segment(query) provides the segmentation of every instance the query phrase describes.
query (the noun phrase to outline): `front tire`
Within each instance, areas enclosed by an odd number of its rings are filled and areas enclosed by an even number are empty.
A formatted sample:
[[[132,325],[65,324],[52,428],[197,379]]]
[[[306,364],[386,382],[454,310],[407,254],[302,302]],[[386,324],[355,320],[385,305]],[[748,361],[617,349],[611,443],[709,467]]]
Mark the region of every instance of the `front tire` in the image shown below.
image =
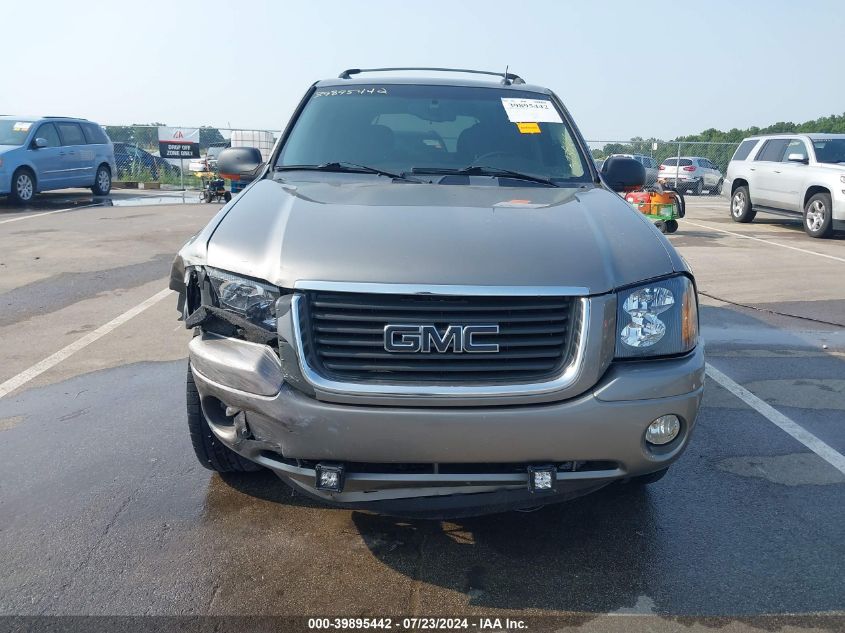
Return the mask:
[[[91,189],[95,196],[105,196],[110,193],[111,185],[111,174],[109,168],[105,165],[100,165],[97,170],[95,178],[95,182]]]
[[[669,220],[665,222],[666,232],[670,233],[670,234],[674,233],[678,230],[679,226],[677,220]]]
[[[716,195],[720,195],[722,190],[723,184],[723,180],[720,179],[716,187],[712,188],[710,191],[711,194]]]
[[[36,185],[34,176],[29,169],[22,168],[17,170],[12,177],[10,197],[11,201],[16,204],[27,204],[31,202],[36,192]]]
[[[803,214],[804,218],[804,227],[805,231],[810,237],[817,238],[826,238],[831,236],[833,232],[832,213],[832,200],[830,194],[824,193],[819,193],[811,197],[805,205]]]
[[[259,465],[245,459],[222,444],[212,432],[202,411],[199,394],[189,364],[187,374],[186,392],[188,427],[194,451],[198,460],[203,467],[216,472],[254,472],[262,469]]]
[[[747,186],[741,186],[736,188],[731,199],[731,216],[734,221],[740,223],[748,223],[752,222],[757,212],[753,208],[750,201],[749,191]]]

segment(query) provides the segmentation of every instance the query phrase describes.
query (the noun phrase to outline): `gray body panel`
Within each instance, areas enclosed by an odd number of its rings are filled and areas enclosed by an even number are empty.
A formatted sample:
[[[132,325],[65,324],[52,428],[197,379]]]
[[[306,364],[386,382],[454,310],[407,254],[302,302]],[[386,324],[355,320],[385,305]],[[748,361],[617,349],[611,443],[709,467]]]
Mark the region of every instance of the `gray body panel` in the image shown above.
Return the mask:
[[[617,195],[602,188],[513,188],[489,186],[409,184],[399,185],[379,180],[340,184],[302,182],[285,184],[263,179],[221,219],[208,245],[207,265],[261,279],[287,289],[301,280],[447,285],[512,286],[572,286],[586,288],[589,294],[598,294],[679,270],[661,234]]]
[[[191,366],[206,420],[218,441],[235,452],[270,469],[304,493],[332,503],[406,514],[436,510],[452,516],[534,505],[590,492],[616,479],[648,474],[668,467],[687,447],[702,397],[704,374],[702,345],[681,357],[622,362],[614,361],[617,332],[617,290],[691,270],[665,237],[592,172],[593,182],[570,187],[500,186],[495,178],[470,176],[464,184],[408,183],[377,175],[296,171],[273,173],[269,167],[176,255],[169,285],[179,292],[182,312],[191,270],[206,266],[267,282],[282,290],[277,304],[278,348],[205,333],[190,343]],[[563,296],[576,297],[572,360],[555,379],[533,384],[492,378],[483,384],[392,384],[380,380],[334,381],[311,368],[299,323],[300,303],[306,291],[498,297]],[[520,84],[510,87],[484,82],[369,78],[321,81],[310,89],[381,83],[464,85],[549,94],[566,119],[570,117],[549,90]],[[541,498],[528,491],[527,464],[573,463],[556,471],[556,491]],[[666,447],[647,447],[643,434],[655,417],[676,414],[681,422],[681,433]],[[317,460],[350,465],[342,493],[326,493],[315,488]],[[572,125],[581,152],[590,152]],[[288,136],[285,132],[274,151],[275,159]],[[440,464],[458,465],[443,472]]]

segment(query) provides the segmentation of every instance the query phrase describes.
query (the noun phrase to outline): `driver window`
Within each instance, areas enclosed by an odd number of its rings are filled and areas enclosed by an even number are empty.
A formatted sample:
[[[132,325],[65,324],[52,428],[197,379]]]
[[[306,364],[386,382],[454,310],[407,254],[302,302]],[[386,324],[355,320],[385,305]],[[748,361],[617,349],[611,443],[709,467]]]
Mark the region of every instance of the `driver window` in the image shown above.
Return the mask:
[[[805,160],[809,157],[804,142],[799,139],[794,139],[789,142],[783,155],[782,162],[789,162],[788,158],[790,154],[800,154]]]
[[[35,137],[36,138],[44,138],[47,142],[47,147],[59,147],[61,144],[56,127],[51,123],[41,124]]]

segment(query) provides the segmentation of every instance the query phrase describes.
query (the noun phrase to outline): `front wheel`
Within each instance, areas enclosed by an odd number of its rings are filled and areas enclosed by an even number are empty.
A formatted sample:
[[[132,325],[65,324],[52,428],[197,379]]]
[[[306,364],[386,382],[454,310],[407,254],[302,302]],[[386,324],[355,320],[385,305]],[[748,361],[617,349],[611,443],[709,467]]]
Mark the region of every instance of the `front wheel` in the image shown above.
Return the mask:
[[[722,190],[723,184],[723,180],[720,179],[717,184],[710,192],[715,195],[720,195]]]
[[[677,220],[669,220],[665,222],[666,232],[670,233],[670,234],[674,233],[678,230],[679,226]]]
[[[109,169],[105,165],[101,165],[97,170],[95,178],[95,182],[91,189],[94,195],[99,196],[105,196],[109,194],[111,187],[111,177]]]
[[[198,460],[203,467],[218,472],[252,472],[262,470],[260,466],[242,457],[222,444],[210,429],[202,410],[200,396],[196,387],[190,365],[187,372],[186,396],[188,425],[190,436],[194,451]]]
[[[734,221],[740,223],[748,223],[752,222],[756,214],[750,202],[749,191],[747,186],[739,186],[734,192],[731,199],[731,216]]]
[[[36,188],[34,178],[31,172],[26,169],[20,169],[12,176],[12,185],[10,195],[12,202],[19,204],[27,204],[32,201],[35,194]]]
[[[817,238],[826,238],[831,236],[833,231],[831,210],[832,208],[832,202],[830,194],[824,193],[820,193],[811,197],[807,202],[804,209],[804,227],[805,231],[810,237]]]
[[[232,195],[230,192],[226,191],[223,195],[225,202],[227,202],[231,201],[232,197]]]

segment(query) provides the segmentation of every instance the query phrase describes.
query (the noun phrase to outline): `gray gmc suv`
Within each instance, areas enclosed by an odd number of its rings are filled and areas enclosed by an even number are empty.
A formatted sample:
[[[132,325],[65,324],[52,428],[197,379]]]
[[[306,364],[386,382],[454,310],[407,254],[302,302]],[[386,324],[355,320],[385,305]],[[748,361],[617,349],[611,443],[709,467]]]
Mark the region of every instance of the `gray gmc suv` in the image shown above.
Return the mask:
[[[585,494],[613,482],[648,483],[658,480],[688,445],[703,394],[704,367],[695,283],[689,267],[657,229],[614,192],[643,184],[644,168],[630,158],[610,158],[598,173],[583,138],[555,93],[510,74],[464,71],[495,80],[459,80],[437,68],[439,79],[389,78],[375,71],[420,69],[354,69],[310,87],[266,164],[242,147],[221,152],[218,170],[254,180],[181,249],[173,265],[170,286],[179,293],[178,310],[195,335],[190,344],[187,393],[189,431],[200,463],[219,472],[270,469],[296,490],[334,505],[408,516],[458,516],[532,507]]]

